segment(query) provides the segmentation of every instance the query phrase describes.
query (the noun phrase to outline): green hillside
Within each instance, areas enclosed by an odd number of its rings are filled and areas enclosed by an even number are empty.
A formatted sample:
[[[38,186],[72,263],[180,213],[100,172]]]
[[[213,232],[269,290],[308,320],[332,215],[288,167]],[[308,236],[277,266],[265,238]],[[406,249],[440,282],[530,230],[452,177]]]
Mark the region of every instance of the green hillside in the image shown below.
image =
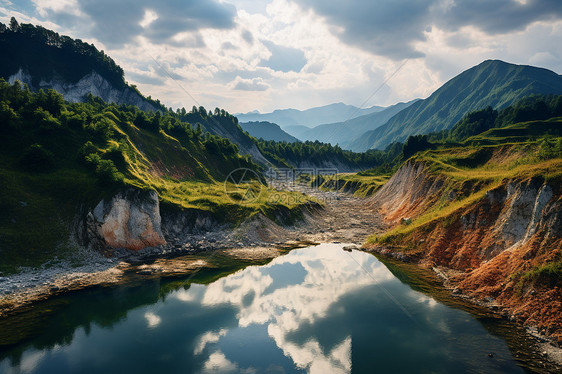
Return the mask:
[[[444,144],[415,154],[409,161],[425,163],[427,171],[434,175],[445,177],[448,183],[447,188],[458,192],[460,198],[452,202],[442,202],[418,217],[409,224],[397,226],[392,230],[381,235],[373,235],[367,243],[378,243],[393,244],[400,243],[404,236],[428,224],[442,221],[483,197],[486,192],[492,190],[505,181],[514,179],[523,180],[534,178],[550,181],[552,186],[560,186],[562,182],[562,116],[545,120],[535,120],[507,125],[501,128],[494,128],[477,135],[469,137],[459,144],[455,145]],[[466,186],[478,186],[476,193],[466,192]]]
[[[10,58],[0,58],[0,77],[5,79],[22,69],[30,73],[32,77],[32,84],[37,87],[41,80],[48,80],[56,78],[72,83],[78,82],[81,78],[95,70],[112,84],[115,88],[121,89],[126,86],[123,69],[115,63],[113,59],[102,51],[98,51],[95,46],[57,33],[40,26],[35,26],[31,24],[19,24],[15,22],[16,27],[10,28],[0,22],[0,51],[9,51]]]
[[[272,218],[276,210],[296,207],[303,199],[283,199],[286,204],[269,202],[271,191],[258,180],[247,185],[230,186],[228,197],[223,182],[230,171],[240,168],[254,169],[259,176],[261,168],[247,156],[240,156],[237,146],[228,140],[202,131],[200,127],[180,120],[181,115],[171,111],[163,113],[144,112],[135,107],[104,103],[101,99],[92,97],[85,103],[66,103],[62,96],[54,91],[33,93],[18,83],[11,85],[0,79],[0,238],[1,272],[13,271],[15,266],[33,266],[70,253],[73,249],[68,243],[75,217],[85,210],[93,208],[102,198],[111,196],[117,191],[130,186],[157,190],[164,209],[182,210],[193,209],[209,211],[225,223],[235,224],[259,211]],[[203,108],[187,114],[198,123],[217,122],[233,123],[233,117],[223,111],[217,111],[218,116],[211,115]],[[242,205],[228,198],[237,188],[243,193],[247,187],[263,191],[257,200]]]
[[[6,80],[19,74],[24,75],[31,90],[36,91],[40,88],[53,88],[52,81],[57,82],[56,90],[63,89],[59,94],[70,95],[69,101],[84,101],[86,97],[77,97],[76,92],[64,92],[63,87],[74,84],[95,72],[109,84],[99,83],[103,86],[92,88],[97,89],[97,94],[107,101],[117,100],[119,104],[134,105],[147,110],[167,112],[168,108],[162,105],[159,100],[145,97],[133,86],[128,85],[124,78],[124,71],[114,60],[91,44],[59,34],[43,27],[30,24],[19,24],[13,18],[10,28],[0,22],[0,51],[11,58],[0,59],[0,77]],[[255,161],[264,165],[268,162],[258,151],[255,143],[240,127],[236,118],[229,115],[227,119],[223,110],[217,109],[212,113],[205,112],[202,118],[192,114],[202,112],[203,108],[193,108],[190,112],[180,108],[176,114],[180,120],[195,124],[200,123],[203,131],[229,139],[237,145],[240,153],[252,156]]]
[[[562,94],[562,76],[545,69],[529,66],[511,64],[497,60],[488,60],[460,74],[446,83],[425,100],[421,100],[397,114],[381,127],[364,135],[365,142],[372,148],[382,149],[391,143],[397,141],[405,141],[409,135],[424,134],[450,128],[466,114],[470,112],[488,107],[499,109],[506,107],[520,99],[533,94]]]

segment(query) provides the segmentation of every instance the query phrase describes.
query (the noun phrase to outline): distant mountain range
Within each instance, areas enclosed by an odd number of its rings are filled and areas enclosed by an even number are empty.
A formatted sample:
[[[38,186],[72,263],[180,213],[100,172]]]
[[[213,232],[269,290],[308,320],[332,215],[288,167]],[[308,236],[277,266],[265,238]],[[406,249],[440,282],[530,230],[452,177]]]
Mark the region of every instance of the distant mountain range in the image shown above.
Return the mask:
[[[323,124],[347,121],[347,120],[372,113],[381,111],[385,107],[375,106],[364,109],[359,108],[354,106],[341,103],[336,103],[328,105],[305,110],[289,109],[284,109],[276,110],[271,113],[262,114],[256,111],[243,114],[235,114],[240,122],[256,122],[265,121],[277,124],[283,129],[289,126],[300,125],[311,128]]]
[[[286,128],[289,133],[304,141],[309,140],[316,140],[327,143],[338,144],[343,148],[349,149],[351,143],[368,131],[373,130],[384,124],[397,113],[413,104],[416,100],[405,103],[400,103],[387,107],[380,111],[357,117],[346,121],[320,125],[311,129],[303,126],[290,126]]]
[[[259,139],[268,140],[272,140],[280,142],[297,142],[300,140],[295,137],[282,130],[279,125],[269,122],[263,121],[261,122],[252,122],[240,123],[240,125],[244,131],[248,132],[252,136]]]
[[[311,128],[310,124],[321,121],[310,119],[297,125],[288,125],[291,121],[286,120],[290,114],[298,113],[303,122],[306,117],[328,108],[355,108],[341,104],[311,109],[306,111],[282,110],[267,114],[251,114],[255,116],[277,117],[285,122],[284,130],[302,141],[315,140],[339,145],[343,148],[359,152],[363,152],[369,149],[383,149],[393,142],[404,142],[410,135],[423,134],[451,128],[468,113],[491,106],[495,109],[502,109],[525,97],[535,94],[562,94],[562,76],[550,70],[531,66],[510,64],[499,60],[488,60],[463,72],[447,82],[426,99],[397,104],[386,108],[376,107],[366,109],[369,113],[348,118],[343,121],[321,124]],[[361,113],[360,109],[353,113]]]
[[[428,133],[450,128],[462,118],[467,113],[490,106],[496,109],[501,109],[524,97],[534,94],[562,94],[562,76],[550,70],[531,66],[510,64],[499,60],[487,60],[476,66],[465,71],[447,82],[426,99],[417,102],[392,117],[386,124],[364,134],[349,146],[356,151],[364,151],[372,148],[383,149],[391,143],[396,141],[403,142],[411,135]]]

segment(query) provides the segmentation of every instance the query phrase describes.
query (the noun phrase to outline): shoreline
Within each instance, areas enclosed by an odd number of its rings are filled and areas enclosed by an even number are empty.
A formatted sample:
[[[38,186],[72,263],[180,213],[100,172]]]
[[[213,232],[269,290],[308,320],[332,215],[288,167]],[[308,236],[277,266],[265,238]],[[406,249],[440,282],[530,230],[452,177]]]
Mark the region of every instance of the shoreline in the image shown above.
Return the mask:
[[[459,306],[463,309],[467,309],[466,306],[472,306],[485,311],[499,319],[506,320],[525,331],[525,335],[524,340],[529,341],[535,348],[535,353],[540,354],[543,360],[537,360],[538,364],[545,363],[557,366],[553,372],[557,372],[562,371],[562,346],[558,345],[553,339],[539,332],[535,326],[526,325],[509,313],[508,309],[492,300],[488,301],[479,300],[478,298],[465,294],[459,294],[457,289],[447,274],[448,271],[453,272],[455,270],[439,267],[429,268],[415,262],[410,258],[402,253],[385,250],[385,248],[363,248],[362,246],[361,250],[374,255],[387,266],[394,265],[403,269],[414,269],[414,277],[419,276],[420,273],[432,274],[437,281],[433,280],[429,281],[431,288],[428,293],[433,297],[444,303]],[[540,368],[548,371],[551,372],[550,368]],[[477,315],[471,311],[467,310],[470,314]],[[425,278],[425,274],[420,277]],[[422,279],[425,283],[427,279]]]
[[[175,257],[146,258],[145,262],[130,263],[122,261],[104,269],[94,269],[90,266],[91,273],[84,266],[66,273],[57,273],[60,277],[52,282],[45,282],[2,297],[0,305],[0,318],[2,319],[24,313],[43,301],[62,295],[97,287],[112,287],[129,284],[138,281],[161,278],[185,277],[206,269],[221,269],[212,264],[212,259],[220,257],[244,263],[241,267],[266,263],[294,249],[321,244],[321,242],[299,241],[288,241],[282,245],[278,244],[267,247],[249,247],[208,250],[195,254],[179,255]],[[401,261],[394,258],[381,255],[404,266],[411,266],[421,272],[430,272],[440,280],[440,284],[432,284],[429,293],[433,298],[440,287],[447,292],[447,297],[451,300],[457,300],[452,305],[462,308],[462,304],[468,303],[478,308],[483,309],[498,319],[508,320],[525,331],[526,336],[518,338],[524,346],[534,345],[534,355],[540,355],[540,358],[529,359],[518,357],[517,352],[510,346],[515,358],[523,363],[546,366],[543,372],[551,372],[550,366],[557,366],[556,370],[562,368],[562,348],[556,346],[546,337],[531,326],[526,326],[519,322],[506,318],[495,304],[482,302],[467,295],[457,295],[453,292],[454,288],[446,285],[446,280],[438,269],[428,269],[416,264]],[[23,274],[32,280],[42,276],[36,273]],[[357,246],[357,250],[379,255],[376,251],[364,250]],[[0,282],[0,291],[4,291],[4,282]],[[48,269],[45,275],[52,274],[54,269]],[[475,316],[475,311],[466,311]],[[436,297],[440,302],[449,303]]]
[[[242,266],[268,262],[292,249],[325,243],[354,243],[358,250],[375,254],[407,266],[415,266],[418,270],[432,272],[440,281],[432,286],[446,291],[448,298],[483,308],[501,318],[501,312],[496,304],[487,304],[466,295],[455,294],[454,286],[447,287],[446,269],[429,269],[411,262],[405,257],[361,248],[361,244],[375,231],[383,232],[386,228],[381,217],[374,209],[366,207],[368,200],[341,193],[335,200],[313,215],[305,214],[304,221],[297,226],[281,227],[265,217],[255,217],[234,229],[193,235],[179,243],[177,237],[166,245],[134,252],[123,250],[114,250],[105,254],[79,249],[82,265],[76,266],[67,260],[48,268],[24,271],[18,274],[0,277],[0,318],[4,319],[30,310],[38,303],[63,294],[96,287],[111,287],[136,281],[159,278],[184,277],[204,269],[221,269],[212,259],[227,261]],[[541,359],[535,358],[523,362],[545,362],[562,367],[562,348],[553,346],[545,336],[518,321],[511,321],[527,331],[523,339],[532,338],[541,353]],[[306,188],[306,193],[322,197],[326,192]]]
[[[101,257],[99,262],[74,268],[67,266],[27,271],[9,276],[0,278],[0,318],[5,318],[25,312],[38,303],[57,296],[94,287],[110,287],[127,284],[133,280],[157,278],[165,278],[190,275],[206,269],[221,269],[213,263],[213,259],[230,259],[233,264],[260,263],[271,260],[285,253],[289,250],[319,244],[306,241],[301,242],[289,241],[282,245],[278,244],[266,247],[258,246],[236,248],[218,249],[213,248],[197,252],[169,254],[158,257],[150,256],[140,258],[135,254],[134,258],[120,259],[106,258],[104,264]]]

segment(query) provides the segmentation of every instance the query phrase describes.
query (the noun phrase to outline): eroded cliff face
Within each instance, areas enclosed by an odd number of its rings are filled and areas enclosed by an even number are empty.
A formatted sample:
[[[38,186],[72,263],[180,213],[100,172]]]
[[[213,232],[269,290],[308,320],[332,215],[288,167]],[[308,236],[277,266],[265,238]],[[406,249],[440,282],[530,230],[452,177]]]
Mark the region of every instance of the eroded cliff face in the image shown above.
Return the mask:
[[[129,189],[117,194],[109,200],[103,200],[91,211],[87,213],[85,224],[85,240],[88,245],[98,248],[123,248],[133,250],[138,250],[148,247],[158,246],[166,243],[161,228],[161,220],[158,196],[156,191],[145,191],[134,189]]]
[[[450,272],[450,284],[457,292],[483,300],[493,301],[506,309],[509,314],[525,323],[535,325],[562,343],[562,291],[559,286],[560,280],[525,282],[525,274],[532,270],[559,260],[562,255],[562,197],[558,187],[538,178],[522,180],[504,180],[491,189],[473,182],[464,183],[459,190],[451,189],[446,177],[427,173],[424,163],[410,163],[399,170],[372,199],[389,221],[398,224],[427,212],[439,205],[453,204],[463,196],[472,194],[472,199],[438,219],[431,220],[408,231],[390,245],[380,244],[369,245],[374,249],[397,258],[417,262],[428,267],[441,267],[454,270]]]
[[[442,178],[432,176],[424,171],[424,163],[407,163],[395,173],[381,189],[376,194],[372,199],[384,214],[386,220],[392,222],[418,214],[427,209],[439,199],[438,192],[442,189],[444,182]]]
[[[137,106],[142,110],[154,111],[158,109],[148,102],[132,88],[128,87],[121,89],[117,89],[103,77],[94,71],[83,77],[76,83],[70,83],[61,79],[41,80],[37,88],[32,85],[32,77],[21,69],[16,73],[8,78],[8,82],[12,84],[17,80],[28,85],[31,90],[48,89],[53,89],[63,95],[66,100],[72,102],[83,102],[89,93],[95,96],[101,97],[106,102],[111,103],[133,105]]]

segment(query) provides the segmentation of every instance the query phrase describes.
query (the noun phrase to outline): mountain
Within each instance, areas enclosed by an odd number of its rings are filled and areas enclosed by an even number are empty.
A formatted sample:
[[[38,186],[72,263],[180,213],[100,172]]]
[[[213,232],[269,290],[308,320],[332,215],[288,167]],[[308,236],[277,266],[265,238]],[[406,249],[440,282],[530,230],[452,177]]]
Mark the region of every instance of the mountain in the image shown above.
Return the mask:
[[[372,148],[383,149],[391,143],[397,141],[405,141],[410,135],[423,134],[450,128],[462,118],[467,113],[490,106],[496,109],[501,109],[526,96],[534,94],[562,94],[562,76],[546,69],[531,66],[510,64],[499,60],[487,60],[476,66],[465,71],[447,82],[426,99],[417,102],[397,114],[381,127],[366,133],[356,142],[351,147],[357,150],[364,150]]]
[[[124,81],[124,70],[102,51],[98,51],[95,46],[57,33],[39,26],[24,24],[9,28],[0,23],[0,50],[3,56],[10,57],[0,59],[0,77],[12,84],[17,80],[27,85],[32,92],[53,89],[64,96],[64,99],[70,102],[85,102],[89,94],[99,97],[108,103],[133,105],[142,110],[165,112],[167,109],[157,100],[146,98],[133,86],[129,85]],[[201,124],[203,130],[212,134],[227,138],[236,144],[242,154],[251,155],[255,161],[264,164],[269,163],[261,154],[253,140],[238,127],[237,119],[215,113],[215,115],[204,115]],[[181,120],[189,120],[189,113],[185,112]],[[197,111],[202,112],[200,107]]]
[[[311,130],[311,128],[306,126],[300,125],[293,125],[291,126],[287,126],[285,127],[285,131],[291,135],[297,137],[295,138],[301,139],[307,132]]]
[[[276,110],[271,113],[267,113],[263,114],[254,112],[243,114],[236,114],[240,122],[266,121],[278,124],[284,130],[287,126],[302,125],[309,127],[313,127],[318,125],[344,121],[360,116],[380,111],[385,108],[376,106],[370,108],[362,109],[341,103],[336,103],[328,105],[304,110],[288,109]]]
[[[287,128],[288,132],[294,131],[293,134],[302,140],[316,140],[327,143],[338,144],[344,148],[354,150],[353,144],[356,139],[361,137],[366,131],[373,130],[386,123],[392,117],[402,110],[416,102],[416,100],[405,103],[399,103],[388,107],[380,111],[361,116],[342,122],[320,125],[310,129],[305,129],[294,127]]]
[[[10,57],[0,59],[0,76],[10,83],[17,80],[28,85],[31,91],[54,89],[65,97],[69,102],[84,102],[89,93],[102,98],[106,102],[121,104],[134,105],[144,110],[160,110],[160,104],[145,98],[138,92],[134,86],[130,86],[125,82],[123,69],[116,64],[112,59],[94,46],[77,39],[73,39],[44,28],[30,24],[17,24],[16,28],[8,28],[4,25],[0,24],[0,49],[4,56]]]
[[[280,142],[298,142],[299,140],[281,129],[279,125],[272,123],[263,121],[261,122],[252,122],[240,123],[240,125],[244,131],[248,132],[252,136],[259,139],[268,140],[272,140]]]

